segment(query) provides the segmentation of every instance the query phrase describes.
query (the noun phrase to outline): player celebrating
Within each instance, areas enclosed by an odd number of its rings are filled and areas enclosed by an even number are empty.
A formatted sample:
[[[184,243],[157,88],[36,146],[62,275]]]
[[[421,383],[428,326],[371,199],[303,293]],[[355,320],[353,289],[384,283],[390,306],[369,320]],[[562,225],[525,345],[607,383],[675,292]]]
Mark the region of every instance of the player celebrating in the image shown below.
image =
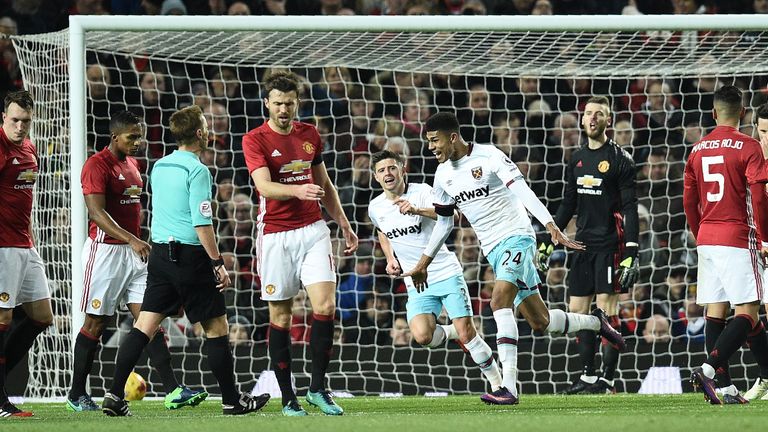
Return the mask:
[[[628,292],[637,280],[639,269],[637,258],[639,229],[635,183],[635,165],[630,155],[606,136],[606,129],[611,123],[610,103],[606,97],[592,97],[587,101],[582,118],[582,125],[588,138],[588,145],[582,147],[572,154],[568,166],[567,185],[555,218],[556,225],[564,229],[577,211],[577,225],[576,240],[585,244],[586,250],[572,252],[569,274],[569,311],[577,313],[588,313],[596,293],[596,306],[605,311],[613,328],[619,331],[618,304],[619,294]],[[619,347],[605,343],[603,351],[603,373],[599,380],[594,368],[596,335],[592,330],[585,329],[576,333],[583,372],[580,378],[567,390],[566,394],[589,393],[615,393],[613,378],[619,358]],[[546,261],[553,248],[543,245],[539,249],[540,270],[547,271]]]
[[[329,214],[341,227],[346,244],[345,254],[357,250],[358,240],[343,212],[336,189],[331,182],[321,157],[322,141],[314,126],[294,120],[298,106],[298,78],[289,72],[275,72],[265,80],[266,96],[264,101],[269,113],[269,120],[243,137],[243,147],[248,167],[260,198],[258,221],[258,249],[257,269],[261,282],[261,298],[269,303],[270,324],[269,351],[272,366],[282,393],[283,414],[289,416],[306,416],[292,388],[291,375],[290,334],[292,299],[304,285],[313,309],[310,343],[312,354],[312,375],[306,401],[328,415],[340,415],[344,412],[333,400],[325,385],[325,376],[333,349],[336,277],[330,240],[330,231],[323,219],[318,202],[322,202]]]
[[[462,273],[462,268],[456,256],[442,244],[432,264],[428,280],[429,289],[418,292],[409,277],[405,279],[408,290],[407,317],[410,329],[417,343],[432,348],[440,346],[448,339],[458,339],[485,375],[494,392],[501,387],[501,376],[490,347],[477,333],[472,320],[472,313],[468,289]],[[404,160],[401,155],[385,150],[373,155],[372,161],[375,178],[385,191],[372,200],[368,208],[368,215],[378,231],[378,237],[387,260],[387,273],[393,276],[400,276],[402,267],[414,268],[430,238],[437,216],[432,205],[432,189],[428,184],[407,183],[404,177]],[[450,326],[436,325],[436,317],[440,315],[444,305],[452,322]]]
[[[474,228],[482,249],[496,276],[491,302],[491,306],[497,325],[497,347],[503,375],[503,387],[480,398],[488,404],[517,404],[517,347],[518,331],[513,306],[519,307],[522,314],[534,330],[555,333],[571,333],[586,329],[597,331],[612,343],[623,348],[624,342],[620,334],[612,328],[604,312],[598,307],[591,316],[547,309],[539,293],[540,280],[534,262],[536,255],[535,234],[526,210],[530,211],[547,229],[554,243],[575,249],[583,249],[583,244],[571,240],[557,228],[551,216],[528,186],[517,166],[500,151],[493,147],[465,143],[459,134],[459,122],[454,114],[440,111],[426,121],[426,139],[439,164],[435,174],[434,187],[435,208],[438,219],[428,244],[415,268],[403,276],[411,276],[417,289],[424,289],[427,278],[427,268],[450,233],[453,225],[453,211],[458,208]]]
[[[75,343],[73,380],[66,407],[73,412],[96,411],[100,409],[86,392],[86,383],[107,317],[113,316],[120,303],[126,304],[134,318],[138,318],[146,286],[147,274],[146,262],[151,246],[140,239],[140,196],[143,184],[136,159],[129,157],[137,152],[144,134],[140,118],[128,111],[121,111],[110,119],[111,144],[89,159],[83,168],[81,177],[86,204],[90,217],[88,238],[83,249],[84,292],[80,307],[87,315]],[[147,346],[152,363],[159,371],[167,394],[164,403],[168,410],[198,404],[209,395],[204,392],[197,392],[178,384],[171,366],[171,357],[161,327]]]
[[[702,366],[694,369],[691,376],[691,383],[705,392],[705,399],[714,404],[743,402],[734,387],[723,395],[723,401],[717,394],[714,380],[717,369],[727,364],[729,358],[759,326],[759,309],[763,294],[764,259],[768,254],[768,200],[765,193],[765,184],[768,180],[768,170],[759,143],[754,139],[738,131],[739,121],[743,115],[742,92],[729,84],[714,93],[713,114],[717,127],[693,146],[685,168],[683,201],[688,224],[696,239],[699,264],[697,303],[706,305],[707,318],[724,322],[732,304],[736,314],[713,342],[707,335],[708,356]]]
[[[2,129],[0,133],[0,417],[30,417],[33,413],[20,410],[10,402],[5,391],[5,374],[11,372],[29,350],[37,336],[52,323],[53,317],[47,280],[42,260],[34,246],[31,230],[31,214],[33,199],[33,190],[38,173],[38,161],[35,147],[27,136],[31,125],[34,103],[30,93],[26,91],[10,92],[5,98]],[[20,303],[28,316],[9,334],[13,311]]]

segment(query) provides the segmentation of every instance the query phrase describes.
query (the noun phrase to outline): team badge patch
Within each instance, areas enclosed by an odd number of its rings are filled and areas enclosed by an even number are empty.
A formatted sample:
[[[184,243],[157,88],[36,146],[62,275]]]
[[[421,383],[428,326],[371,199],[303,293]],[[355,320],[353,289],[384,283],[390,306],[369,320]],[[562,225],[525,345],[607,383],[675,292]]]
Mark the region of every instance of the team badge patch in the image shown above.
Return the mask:
[[[483,172],[482,168],[483,167],[479,166],[471,169],[472,176],[476,179],[478,180],[482,178]]]
[[[102,304],[102,302],[98,299],[94,299],[93,301],[92,299],[91,305],[93,309],[99,309]]]
[[[9,293],[5,292],[1,292],[3,293],[0,293],[0,302],[7,302],[10,300],[10,296]]]
[[[601,173],[605,173],[609,170],[610,166],[609,162],[606,160],[602,160],[598,165],[598,171]]]
[[[310,154],[314,153],[315,149],[315,147],[314,145],[307,141],[305,141],[302,146],[303,150],[308,154]]]
[[[203,217],[210,218],[212,217],[212,209],[210,201],[207,201],[207,200],[200,203],[199,208],[200,213]]]
[[[270,295],[274,294],[276,289],[274,285],[272,284],[268,284],[265,288],[265,292],[269,295]]]

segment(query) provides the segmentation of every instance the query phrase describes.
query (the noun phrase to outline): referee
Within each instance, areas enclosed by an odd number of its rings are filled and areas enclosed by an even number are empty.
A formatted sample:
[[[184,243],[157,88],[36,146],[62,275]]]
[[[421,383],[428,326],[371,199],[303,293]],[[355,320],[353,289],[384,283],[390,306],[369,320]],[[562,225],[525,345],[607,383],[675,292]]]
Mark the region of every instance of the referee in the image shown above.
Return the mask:
[[[163,319],[178,312],[183,307],[190,322],[201,324],[205,332],[208,363],[221,388],[223,413],[234,415],[257,411],[269,401],[269,394],[254,397],[247,393],[238,393],[234,378],[234,364],[228,340],[228,326],[222,290],[231,283],[219,252],[212,224],[212,212],[211,203],[212,181],[209,169],[199,161],[199,154],[208,147],[209,135],[207,123],[199,106],[191,106],[175,112],[170,119],[170,129],[179,146],[177,151],[159,160],[154,166],[150,178],[154,204],[151,225],[152,248],[149,256],[147,286],[140,314],[134,326],[119,348],[112,387],[104,397],[102,411],[109,416],[127,416],[131,414],[124,396],[124,386],[143,349],[154,335]]]

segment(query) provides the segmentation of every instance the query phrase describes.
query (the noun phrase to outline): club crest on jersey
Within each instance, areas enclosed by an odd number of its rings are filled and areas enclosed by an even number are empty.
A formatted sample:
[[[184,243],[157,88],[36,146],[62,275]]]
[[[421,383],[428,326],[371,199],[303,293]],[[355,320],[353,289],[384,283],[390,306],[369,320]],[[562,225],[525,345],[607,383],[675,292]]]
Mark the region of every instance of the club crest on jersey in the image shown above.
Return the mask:
[[[267,284],[265,288],[265,292],[269,295],[271,295],[275,293],[276,289],[275,285],[271,284]]]
[[[315,146],[311,143],[307,141],[305,141],[302,145],[303,150],[308,154],[313,154],[315,150]]]
[[[421,233],[422,229],[421,224],[418,224],[407,227],[401,228],[396,228],[384,234],[390,239],[401,237],[410,234],[417,234]]]
[[[281,168],[279,172],[281,173],[285,173],[300,174],[311,167],[311,162],[302,160],[292,160],[290,163],[284,164]]]
[[[609,162],[606,160],[602,160],[598,165],[598,171],[601,173],[605,173],[609,170],[610,166]]]
[[[483,171],[481,166],[479,166],[471,169],[472,176],[477,180],[481,179],[483,174]]]
[[[7,302],[10,300],[10,296],[9,293],[5,292],[1,292],[3,293],[0,293],[0,302]]]

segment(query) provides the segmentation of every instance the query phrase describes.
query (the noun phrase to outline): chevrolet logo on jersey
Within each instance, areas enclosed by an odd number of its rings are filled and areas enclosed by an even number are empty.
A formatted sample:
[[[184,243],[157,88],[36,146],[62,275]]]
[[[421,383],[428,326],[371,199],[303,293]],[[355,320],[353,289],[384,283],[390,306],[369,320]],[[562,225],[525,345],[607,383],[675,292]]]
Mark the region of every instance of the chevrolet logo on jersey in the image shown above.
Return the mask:
[[[300,174],[311,167],[311,162],[300,160],[294,160],[289,163],[282,166],[279,172],[281,173],[285,173]]]
[[[131,185],[131,186],[125,189],[123,195],[126,195],[132,197],[138,197],[141,193],[142,189],[136,185]]]
[[[39,174],[35,171],[31,169],[27,169],[27,170],[20,172],[19,177],[18,175],[17,180],[24,181],[27,183],[33,183],[35,182],[38,175]]]
[[[417,234],[421,233],[422,229],[421,224],[417,224],[408,227],[400,228],[395,228],[391,231],[385,233],[388,238],[391,239],[396,238],[410,234]]]
[[[599,187],[602,183],[603,179],[599,178],[596,178],[591,175],[585,175],[577,178],[577,185],[582,186],[581,188],[578,188],[577,192],[583,194],[598,195],[602,195],[602,191],[594,189],[592,188]]]

